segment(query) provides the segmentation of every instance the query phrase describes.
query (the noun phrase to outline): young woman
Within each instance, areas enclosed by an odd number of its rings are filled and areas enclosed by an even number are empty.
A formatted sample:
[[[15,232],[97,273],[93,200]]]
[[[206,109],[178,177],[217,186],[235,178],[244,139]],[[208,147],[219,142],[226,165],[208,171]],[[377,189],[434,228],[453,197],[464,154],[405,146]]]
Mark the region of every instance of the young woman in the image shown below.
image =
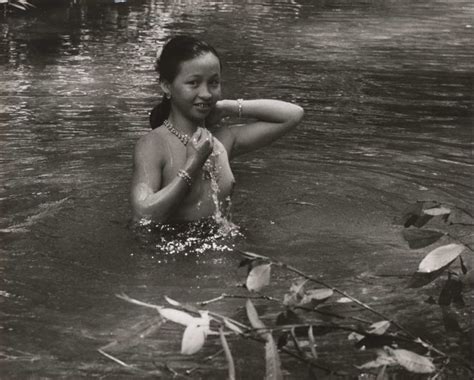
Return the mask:
[[[167,41],[156,63],[164,96],[162,103],[154,108],[150,116],[152,131],[140,138],[135,147],[133,180],[131,194],[132,205],[135,219],[147,218],[159,223],[167,223],[193,221],[215,215],[216,207],[226,201],[232,192],[234,180],[229,164],[229,159],[269,144],[296,126],[303,117],[303,109],[296,105],[281,101],[264,99],[252,100],[237,100],[221,99],[221,65],[219,57],[214,48],[206,43],[191,37],[179,36]],[[243,117],[256,120],[246,125],[214,127],[222,118],[228,116]]]

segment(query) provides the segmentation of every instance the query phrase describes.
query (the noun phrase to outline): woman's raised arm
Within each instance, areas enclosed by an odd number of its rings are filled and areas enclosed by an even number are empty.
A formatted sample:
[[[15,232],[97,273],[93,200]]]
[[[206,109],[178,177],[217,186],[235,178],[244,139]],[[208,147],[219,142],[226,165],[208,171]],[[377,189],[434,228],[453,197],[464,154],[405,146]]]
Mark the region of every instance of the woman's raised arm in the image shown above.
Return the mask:
[[[244,100],[229,100],[225,99],[218,102],[216,106],[221,115],[226,116],[238,116],[257,120],[245,125],[233,126],[229,128],[232,133],[233,139],[230,155],[235,156],[266,146],[292,129],[300,122],[304,114],[303,109],[297,105],[283,101],[266,99]]]

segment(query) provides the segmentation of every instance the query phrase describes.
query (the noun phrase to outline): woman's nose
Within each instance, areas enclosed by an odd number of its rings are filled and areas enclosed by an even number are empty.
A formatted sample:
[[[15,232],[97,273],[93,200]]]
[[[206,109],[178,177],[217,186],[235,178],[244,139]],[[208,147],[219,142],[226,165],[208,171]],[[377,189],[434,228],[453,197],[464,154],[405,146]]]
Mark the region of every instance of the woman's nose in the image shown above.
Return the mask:
[[[208,99],[212,97],[212,93],[209,90],[208,86],[207,85],[203,85],[200,87],[199,96],[200,97],[204,99]]]

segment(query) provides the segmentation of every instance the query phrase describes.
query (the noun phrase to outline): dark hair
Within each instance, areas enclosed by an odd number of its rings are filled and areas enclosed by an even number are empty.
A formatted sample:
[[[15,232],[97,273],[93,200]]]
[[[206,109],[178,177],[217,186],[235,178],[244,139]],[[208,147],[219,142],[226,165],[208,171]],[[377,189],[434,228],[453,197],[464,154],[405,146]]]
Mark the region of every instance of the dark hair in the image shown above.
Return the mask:
[[[205,42],[189,36],[178,36],[169,40],[164,46],[161,53],[156,62],[155,69],[159,74],[159,80],[172,83],[178,74],[180,68],[180,64],[186,61],[207,53],[212,53],[220,60],[218,53],[212,46]],[[159,127],[168,118],[171,108],[171,101],[164,96],[161,102],[153,108],[150,114],[150,124],[152,129]]]

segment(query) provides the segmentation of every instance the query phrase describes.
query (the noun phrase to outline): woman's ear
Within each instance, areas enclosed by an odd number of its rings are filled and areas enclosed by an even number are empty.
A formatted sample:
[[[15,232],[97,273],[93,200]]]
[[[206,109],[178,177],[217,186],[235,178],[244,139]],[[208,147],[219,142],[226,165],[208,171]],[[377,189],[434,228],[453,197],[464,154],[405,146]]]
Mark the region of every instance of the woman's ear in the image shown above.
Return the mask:
[[[163,82],[160,82],[160,86],[163,92],[165,97],[168,99],[170,99],[171,98],[170,87],[169,83],[165,81],[161,81]]]

